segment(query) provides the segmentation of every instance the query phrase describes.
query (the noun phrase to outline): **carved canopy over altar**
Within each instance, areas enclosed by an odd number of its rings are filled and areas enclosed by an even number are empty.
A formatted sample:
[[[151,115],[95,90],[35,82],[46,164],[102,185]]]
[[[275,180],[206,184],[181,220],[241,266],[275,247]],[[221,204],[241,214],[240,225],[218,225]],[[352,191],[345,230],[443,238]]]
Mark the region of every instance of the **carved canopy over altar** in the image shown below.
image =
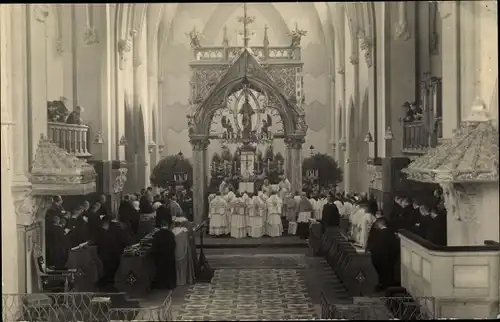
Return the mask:
[[[246,15],[246,5],[244,5],[245,15],[238,20],[243,23],[245,31],[245,46],[230,46],[224,29],[223,46],[203,47],[200,42],[199,33],[194,30],[190,33],[194,59],[190,64],[192,71],[190,100],[191,110],[188,116],[189,135],[193,148],[193,177],[195,221],[202,222],[206,201],[207,173],[207,149],[210,139],[232,139],[234,143],[251,144],[259,143],[268,138],[283,138],[287,147],[285,157],[285,172],[295,190],[301,190],[301,150],[307,130],[304,111],[302,105],[305,99],[303,92],[302,65],[300,51],[300,38],[306,33],[296,28],[291,34],[291,46],[271,47],[267,37],[267,28],[265,26],[263,47],[248,47],[247,25],[255,19]],[[272,109],[282,125],[282,131],[269,131]],[[226,131],[223,133],[213,133],[212,126],[213,122],[219,122]],[[224,110],[232,110],[227,116],[220,112]]]

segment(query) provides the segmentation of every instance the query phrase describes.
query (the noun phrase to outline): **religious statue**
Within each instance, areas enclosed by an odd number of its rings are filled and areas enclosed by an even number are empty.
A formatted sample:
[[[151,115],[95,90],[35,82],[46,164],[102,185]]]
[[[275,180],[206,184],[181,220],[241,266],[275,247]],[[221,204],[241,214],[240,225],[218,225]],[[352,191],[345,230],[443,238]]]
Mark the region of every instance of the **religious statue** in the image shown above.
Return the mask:
[[[190,44],[193,49],[197,49],[201,48],[200,37],[201,39],[201,33],[196,30],[196,28],[192,28],[194,29],[188,34],[190,38]]]
[[[249,139],[253,129],[252,128],[252,117],[254,114],[253,108],[251,106],[248,100],[248,96],[245,96],[245,101],[239,113],[242,114],[242,125],[243,129],[242,134],[244,139]]]
[[[290,32],[289,35],[290,35],[292,39],[292,44],[291,42],[290,48],[296,48],[300,46],[301,38],[307,34],[307,31],[298,29],[298,25],[296,22],[295,27],[295,29]]]
[[[233,129],[231,121],[225,116],[222,116],[221,123],[222,126],[225,130],[224,135],[227,137],[225,138],[232,139],[234,136],[234,129]]]
[[[267,115],[267,119],[263,120],[262,119],[261,135],[266,138],[269,137],[270,133],[269,128],[271,127],[272,123],[272,119],[270,115],[268,113]]]

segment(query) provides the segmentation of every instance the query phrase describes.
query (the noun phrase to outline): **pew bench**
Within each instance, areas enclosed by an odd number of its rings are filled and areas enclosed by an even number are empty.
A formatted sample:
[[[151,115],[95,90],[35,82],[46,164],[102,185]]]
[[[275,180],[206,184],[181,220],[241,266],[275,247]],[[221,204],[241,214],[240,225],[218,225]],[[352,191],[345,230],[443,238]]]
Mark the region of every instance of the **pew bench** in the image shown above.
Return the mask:
[[[331,227],[326,230],[321,239],[321,244],[318,251],[323,255],[338,277],[346,287],[351,296],[364,296],[374,294],[375,288],[378,283],[378,276],[371,262],[371,258],[370,254],[361,249],[356,248],[351,242],[350,243],[338,227]]]

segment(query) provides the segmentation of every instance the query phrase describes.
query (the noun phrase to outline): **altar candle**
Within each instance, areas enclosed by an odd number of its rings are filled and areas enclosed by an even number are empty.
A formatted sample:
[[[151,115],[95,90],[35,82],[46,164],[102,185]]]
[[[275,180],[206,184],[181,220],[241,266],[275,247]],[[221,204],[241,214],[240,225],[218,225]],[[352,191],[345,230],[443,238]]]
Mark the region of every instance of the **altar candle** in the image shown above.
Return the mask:
[[[269,174],[270,168],[270,160],[267,160],[267,170]]]

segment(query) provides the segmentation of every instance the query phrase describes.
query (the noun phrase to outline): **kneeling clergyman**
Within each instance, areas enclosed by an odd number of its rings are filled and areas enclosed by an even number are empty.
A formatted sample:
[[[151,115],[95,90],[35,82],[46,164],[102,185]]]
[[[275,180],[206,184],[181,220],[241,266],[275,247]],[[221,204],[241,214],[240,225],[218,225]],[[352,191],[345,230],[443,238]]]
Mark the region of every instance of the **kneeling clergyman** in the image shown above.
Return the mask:
[[[229,233],[227,218],[226,213],[227,204],[225,200],[224,200],[221,195],[219,191],[210,203],[209,212],[209,231],[210,235],[219,236],[224,235]]]

